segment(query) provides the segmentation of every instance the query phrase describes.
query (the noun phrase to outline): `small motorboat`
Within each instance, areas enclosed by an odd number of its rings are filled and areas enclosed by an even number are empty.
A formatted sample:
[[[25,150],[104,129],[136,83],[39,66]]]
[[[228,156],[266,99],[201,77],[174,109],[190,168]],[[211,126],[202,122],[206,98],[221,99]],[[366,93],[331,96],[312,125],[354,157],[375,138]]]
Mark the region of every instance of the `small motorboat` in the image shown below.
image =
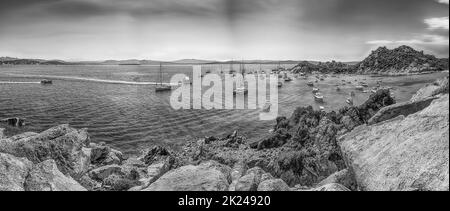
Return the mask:
[[[284,85],[283,84],[282,82],[278,82],[278,88],[280,88]]]
[[[318,88],[313,88],[312,93],[316,94],[317,93],[321,90]]]
[[[364,87],[362,86],[356,86],[355,89],[359,91],[363,91],[364,89]]]
[[[319,94],[321,93],[316,93],[314,96],[315,101],[318,102],[323,103],[324,102],[324,98],[323,95]]]
[[[184,81],[183,79],[183,84],[192,84],[192,82],[191,82],[189,77],[185,77]]]
[[[171,91],[172,89],[172,87],[167,85],[160,84],[156,86],[155,89],[156,92],[164,92]]]
[[[364,87],[368,87],[370,85],[366,84],[368,83],[362,82],[359,84]]]
[[[283,81],[287,82],[291,82],[293,80],[289,77],[283,79],[285,80]]]
[[[313,87],[314,86],[314,82],[310,81],[306,83],[308,84],[306,85]]]
[[[351,98],[347,98],[346,103],[352,106],[353,104],[353,99]]]
[[[372,89],[371,92],[372,93],[374,94],[378,91],[376,89]]]
[[[248,94],[248,89],[244,87],[238,87],[240,88],[236,88],[233,92],[234,96],[235,95],[241,94],[246,95]]]
[[[266,113],[270,112],[271,106],[272,105],[269,101],[267,102],[266,102],[262,110],[262,111]]]
[[[40,82],[40,83],[44,85],[46,85],[53,84],[52,80],[45,79]]]

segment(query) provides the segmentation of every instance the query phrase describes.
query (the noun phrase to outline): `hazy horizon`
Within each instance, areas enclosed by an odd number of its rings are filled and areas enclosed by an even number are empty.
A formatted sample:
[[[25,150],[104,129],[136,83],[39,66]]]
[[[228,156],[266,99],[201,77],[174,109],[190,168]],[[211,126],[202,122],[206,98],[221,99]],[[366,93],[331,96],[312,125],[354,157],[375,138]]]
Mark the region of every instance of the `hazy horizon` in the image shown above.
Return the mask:
[[[394,48],[404,44],[441,58],[449,56],[449,0],[443,0],[256,0],[133,0],[129,1],[111,0],[7,0],[0,3],[0,56],[71,61],[93,61],[137,59],[144,60],[171,61],[185,59],[192,59],[222,61],[237,60],[294,60],[327,61],[333,60],[346,62],[359,61],[379,46]]]

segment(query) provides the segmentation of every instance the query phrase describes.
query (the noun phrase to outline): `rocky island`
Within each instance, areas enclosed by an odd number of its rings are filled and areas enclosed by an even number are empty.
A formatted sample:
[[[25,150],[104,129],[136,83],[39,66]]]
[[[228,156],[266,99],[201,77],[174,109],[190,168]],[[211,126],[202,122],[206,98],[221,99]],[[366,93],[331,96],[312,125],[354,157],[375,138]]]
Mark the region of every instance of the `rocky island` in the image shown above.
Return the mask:
[[[422,51],[418,51],[406,45],[393,49],[389,49],[385,47],[380,47],[374,51],[361,62],[351,63],[345,63],[333,61],[331,62],[318,62],[320,63],[302,62],[290,70],[295,73],[308,73],[317,72],[330,74],[328,73],[362,74],[389,75],[402,75],[421,74],[431,72],[449,70],[449,62],[448,58],[436,58],[435,56],[426,54]]]
[[[311,107],[298,107],[289,118],[279,117],[273,131],[260,140],[251,142],[237,131],[225,137],[206,137],[202,139],[189,141],[180,149],[176,150],[160,146],[155,146],[142,152],[140,156],[127,157],[123,153],[108,146],[90,139],[87,129],[76,129],[66,125],[57,126],[40,133],[30,132],[10,137],[6,137],[0,128],[0,191],[7,191],[350,191],[376,191],[380,190],[401,191],[419,190],[420,191],[449,190],[449,90],[447,77],[423,88],[408,102],[396,104],[388,89],[381,89],[371,95],[366,102],[358,106],[347,107],[335,112],[316,111]]]

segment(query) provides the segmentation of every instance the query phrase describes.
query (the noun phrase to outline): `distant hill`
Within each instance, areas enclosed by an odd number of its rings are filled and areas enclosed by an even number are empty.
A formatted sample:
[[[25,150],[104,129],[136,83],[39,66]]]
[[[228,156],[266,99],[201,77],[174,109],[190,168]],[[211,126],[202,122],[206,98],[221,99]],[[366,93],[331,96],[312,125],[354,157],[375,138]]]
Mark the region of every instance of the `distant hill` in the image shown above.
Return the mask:
[[[333,62],[301,62],[290,70],[295,73],[309,73],[313,72],[330,73],[348,73],[371,74],[401,75],[404,74],[414,74],[426,72],[449,70],[449,58],[441,59],[435,57],[435,56],[426,54],[422,51],[418,51],[408,46],[401,46],[391,50],[385,47],[381,47],[371,52],[371,54],[361,62],[352,62],[346,63],[331,61]]]
[[[434,57],[436,56],[426,54],[422,51],[418,51],[408,46],[401,46],[391,50],[385,47],[381,47],[371,52],[371,54],[361,62],[340,62],[334,61],[328,62],[283,60],[285,61],[269,60],[216,61],[211,60],[185,59],[170,61],[144,60],[131,59],[127,60],[86,61],[76,62],[69,62],[58,60],[23,59],[8,57],[0,57],[0,65],[158,65],[161,63],[164,65],[193,65],[242,63],[247,64],[298,64],[290,70],[294,73],[310,73],[314,72],[329,73],[348,73],[371,74],[382,74],[395,75],[421,73],[431,71],[441,71],[449,69],[449,58],[441,59]]]
[[[294,73],[310,73],[314,72],[327,73],[351,73],[355,72],[355,67],[354,63],[345,63],[333,61],[329,62],[313,62],[303,61],[290,70]]]
[[[180,64],[208,64],[215,63],[218,61],[205,60],[189,59],[181,59],[183,60],[178,60],[169,62],[169,63]]]
[[[66,65],[70,63],[60,60],[52,60],[32,59],[23,59],[8,57],[0,57],[0,65]]]

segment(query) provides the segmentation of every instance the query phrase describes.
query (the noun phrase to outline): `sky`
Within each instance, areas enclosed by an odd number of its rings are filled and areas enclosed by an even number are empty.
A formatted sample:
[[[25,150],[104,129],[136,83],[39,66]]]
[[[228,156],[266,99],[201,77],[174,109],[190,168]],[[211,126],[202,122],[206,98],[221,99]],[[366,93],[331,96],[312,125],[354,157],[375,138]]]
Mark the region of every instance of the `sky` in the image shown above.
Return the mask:
[[[439,57],[449,57],[449,0],[126,0],[1,0],[0,5],[0,56],[26,58],[59,59],[71,61],[84,61],[118,59],[176,60],[181,59],[235,60],[248,59],[344,61],[357,61],[362,59],[379,46],[396,47],[400,45],[408,45]]]

